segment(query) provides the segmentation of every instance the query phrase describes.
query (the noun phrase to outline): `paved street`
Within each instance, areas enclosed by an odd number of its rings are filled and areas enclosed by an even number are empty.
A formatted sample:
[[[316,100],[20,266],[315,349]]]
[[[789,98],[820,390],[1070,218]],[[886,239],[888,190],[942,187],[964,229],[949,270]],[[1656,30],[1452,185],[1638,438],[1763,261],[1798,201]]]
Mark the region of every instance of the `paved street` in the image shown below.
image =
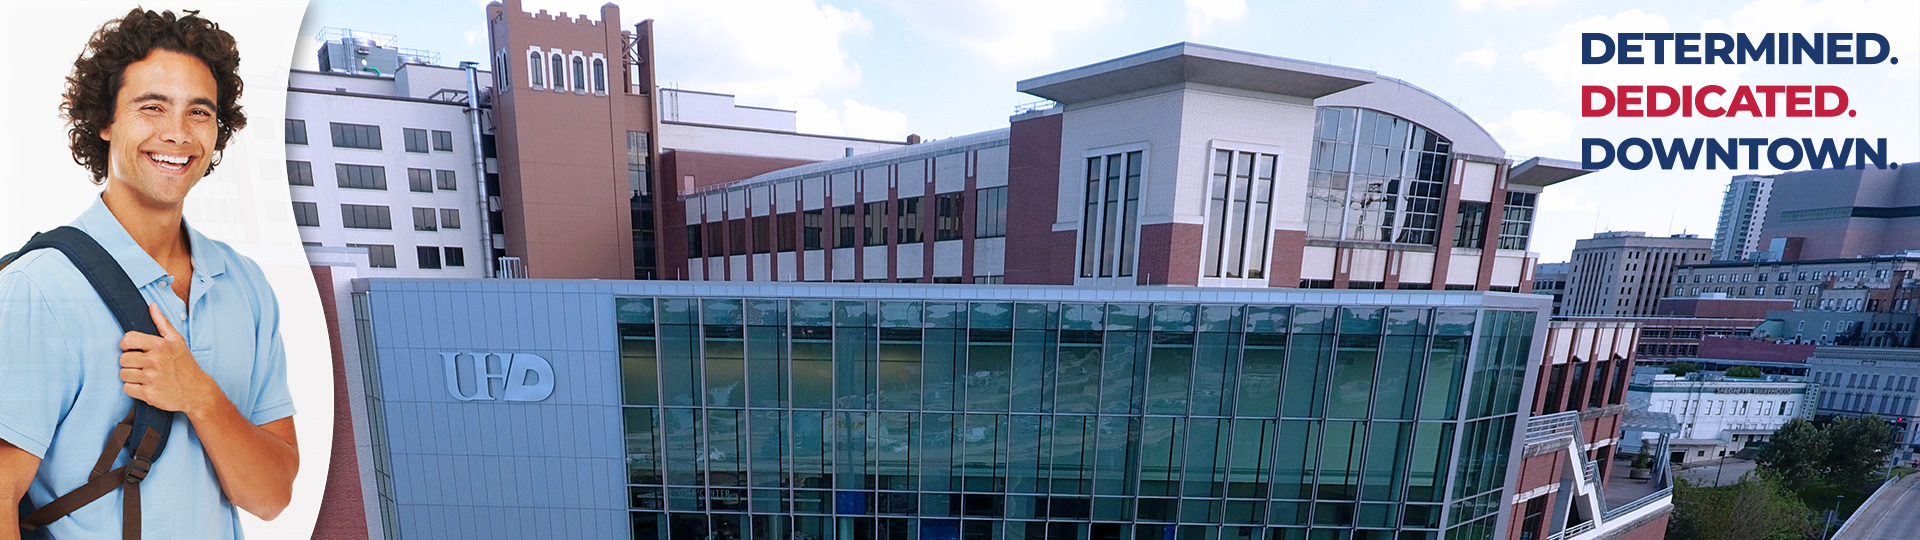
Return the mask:
[[[1856,512],[1840,535],[1836,536],[1834,540],[1912,540],[1920,529],[1920,473],[1907,476],[1881,493],[1868,504]]]

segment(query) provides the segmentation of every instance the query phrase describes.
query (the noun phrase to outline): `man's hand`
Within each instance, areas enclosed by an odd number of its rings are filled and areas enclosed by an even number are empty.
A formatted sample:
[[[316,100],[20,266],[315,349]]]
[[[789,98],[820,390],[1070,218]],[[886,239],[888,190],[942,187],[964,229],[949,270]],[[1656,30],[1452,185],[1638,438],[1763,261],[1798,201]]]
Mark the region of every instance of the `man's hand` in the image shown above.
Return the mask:
[[[156,304],[148,304],[149,312],[161,335],[157,336],[136,332],[127,332],[120,343],[123,353],[120,358],[120,375],[126,394],[163,410],[185,413],[192,416],[207,409],[220,393],[217,383],[203,371],[191,354],[188,346]]]
[[[284,418],[261,425],[250,424],[191,355],[189,347],[155,304],[148,306],[160,336],[128,331],[122,338],[121,373],[125,393],[159,408],[184,414],[193,425],[229,501],[263,519],[272,520],[290,503],[293,480],[298,471],[298,454],[293,419]]]

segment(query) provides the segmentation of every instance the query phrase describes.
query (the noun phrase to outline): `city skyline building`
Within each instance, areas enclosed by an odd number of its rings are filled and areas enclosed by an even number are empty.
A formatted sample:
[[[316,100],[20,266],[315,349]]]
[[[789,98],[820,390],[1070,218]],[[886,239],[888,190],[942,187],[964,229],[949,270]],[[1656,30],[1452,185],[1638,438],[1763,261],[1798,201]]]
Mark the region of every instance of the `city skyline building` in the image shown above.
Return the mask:
[[[1577,241],[1569,263],[1567,286],[1562,312],[1566,316],[1645,316],[1654,314],[1660,298],[1665,297],[1676,270],[1680,265],[1705,263],[1710,255],[1712,241],[1692,234],[1677,234],[1666,237],[1650,237],[1638,231],[1614,231],[1599,233],[1590,238]]]
[[[1713,244],[1712,261],[1743,261],[1752,257],[1760,249],[1763,225],[1772,191],[1773,177],[1757,175],[1739,175],[1731,179],[1724,195]]]
[[[1797,261],[1869,257],[1920,249],[1920,187],[1920,163],[1910,163],[1887,169],[1847,167],[1782,173],[1773,177],[1770,197],[1760,234],[1769,261]]]

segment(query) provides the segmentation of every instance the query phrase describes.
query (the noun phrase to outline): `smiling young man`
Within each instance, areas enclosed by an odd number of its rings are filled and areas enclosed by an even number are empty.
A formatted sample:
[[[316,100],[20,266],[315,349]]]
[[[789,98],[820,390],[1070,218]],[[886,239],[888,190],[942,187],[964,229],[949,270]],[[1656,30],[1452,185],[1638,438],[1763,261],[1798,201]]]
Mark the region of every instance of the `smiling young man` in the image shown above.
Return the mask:
[[[182,221],[183,202],[196,183],[212,170],[231,135],[246,123],[237,100],[242,90],[234,38],[192,11],[183,16],[137,9],[98,30],[74,65],[63,106],[74,160],[106,186],[99,199],[72,224],[106,248],[140,290],[160,335],[122,331],[84,276],[58,250],[40,250],[25,254],[0,271],[0,498],[0,540],[13,539],[20,517],[13,502],[24,496],[37,507],[86,483],[114,426],[138,399],[174,414],[172,437],[140,487],[143,494],[138,527],[149,538],[240,538],[236,507],[270,520],[289,504],[298,457],[276,299],[258,265],[220,242],[207,239]],[[54,538],[107,538],[126,531],[119,489],[45,527]]]

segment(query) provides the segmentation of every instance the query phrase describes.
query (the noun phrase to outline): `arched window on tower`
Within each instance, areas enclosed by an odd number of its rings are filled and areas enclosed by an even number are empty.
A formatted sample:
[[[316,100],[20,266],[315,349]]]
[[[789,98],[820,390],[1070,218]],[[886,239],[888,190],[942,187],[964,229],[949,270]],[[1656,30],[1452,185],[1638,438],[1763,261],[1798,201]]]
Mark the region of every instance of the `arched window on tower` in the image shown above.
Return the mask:
[[[564,56],[557,52],[550,55],[550,66],[551,88],[563,91],[567,88]]]
[[[530,77],[530,87],[538,89],[544,87],[545,83],[542,66],[543,60],[541,52],[534,50],[529,53],[528,62],[528,66]]]
[[[603,95],[607,93],[607,85],[606,80],[607,76],[606,69],[606,63],[604,59],[596,57],[593,61],[593,89],[595,93]]]
[[[579,56],[574,56],[571,61],[572,71],[572,90],[576,92],[584,92],[587,87],[587,83],[585,73],[585,63],[583,58]]]

